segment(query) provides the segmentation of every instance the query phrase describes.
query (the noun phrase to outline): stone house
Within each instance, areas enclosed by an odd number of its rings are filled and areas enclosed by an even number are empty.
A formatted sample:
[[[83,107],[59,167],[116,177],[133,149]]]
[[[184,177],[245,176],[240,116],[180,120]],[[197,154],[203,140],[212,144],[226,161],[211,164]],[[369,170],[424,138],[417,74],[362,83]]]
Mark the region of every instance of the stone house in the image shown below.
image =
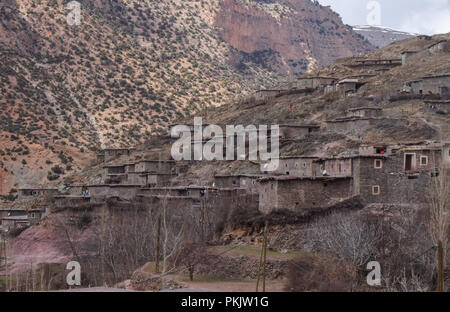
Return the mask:
[[[254,96],[255,100],[265,100],[269,99],[274,98],[282,94],[287,90],[273,89],[265,89],[255,92]]]
[[[360,108],[356,108],[348,109],[346,112],[346,117],[381,117],[382,115],[382,110],[381,108],[369,107],[358,107]]]
[[[263,213],[267,214],[273,211],[280,210],[289,210],[295,212],[301,212],[302,210],[319,209],[327,208],[344,200],[351,198],[353,195],[353,185],[351,177],[302,177],[283,176],[279,177],[270,177],[259,179],[259,210]]]
[[[126,165],[122,164],[120,165],[107,165],[103,166],[103,170],[102,179],[103,183],[108,184],[121,184],[126,183],[127,179]]]
[[[131,148],[111,148],[107,149],[104,149],[103,151],[104,157],[104,161],[107,162],[116,158],[124,155],[128,156],[132,153],[133,149]]]
[[[336,83],[337,79],[333,77],[332,77],[311,76],[313,77],[300,77],[296,80],[290,83],[289,84],[289,88],[292,89],[302,90],[315,89],[320,89],[325,87],[326,86],[333,85]]]
[[[417,54],[417,51],[403,51],[402,53],[401,51],[402,59],[402,66],[404,66],[410,63],[412,59],[413,56]]]
[[[284,124],[285,125],[279,125],[280,133],[280,138],[283,139],[291,139],[300,138],[318,131],[320,130],[320,126],[315,124],[293,125],[292,124],[288,125]]]
[[[430,145],[406,146],[392,148],[392,154],[386,153],[387,156],[375,155],[371,157],[365,156],[355,158],[353,164],[354,190],[354,195],[360,195],[363,200],[366,204],[375,204],[418,205],[423,205],[427,203],[427,188],[435,168],[442,161],[450,167],[449,145],[429,144]]]
[[[360,132],[366,128],[374,126],[378,122],[378,118],[366,117],[363,118],[359,117],[345,117],[343,118],[337,118],[333,120],[326,120],[327,126],[330,130],[340,132],[344,132],[355,131]]]
[[[249,193],[256,194],[258,193],[258,182],[257,182],[259,178],[264,177],[262,175],[241,174],[243,175],[215,175],[214,180],[214,186],[220,189],[233,189],[240,188],[244,190]]]
[[[168,174],[175,173],[175,166],[176,162],[172,160],[143,160],[135,164],[135,168],[134,172],[140,172],[144,173],[149,172],[160,174]]]
[[[163,186],[170,185],[171,181],[177,175],[160,173],[148,172],[134,172],[132,173],[128,173],[128,184],[144,186]]]
[[[450,52],[450,41],[446,40],[442,40],[438,42],[433,44],[428,47],[428,51],[433,54],[440,52]]]
[[[401,147],[397,144],[385,144],[379,143],[381,144],[364,144],[360,145],[359,150],[359,155],[365,156],[376,155],[383,155],[385,156],[395,154],[395,152]]]
[[[21,228],[36,224],[48,213],[47,209],[36,208],[28,209],[21,209],[13,208],[15,209],[5,208],[0,208],[0,231],[7,232],[19,228]]]
[[[54,188],[22,188],[18,190],[18,199],[30,199],[44,197],[50,197],[58,193],[58,189]]]
[[[413,93],[418,94],[429,94],[440,95],[444,99],[450,99],[450,73],[446,74],[422,77],[420,80],[409,82]]]
[[[141,186],[142,185],[127,185],[122,184],[120,185],[110,185],[109,188],[109,192],[108,197],[117,197],[122,199],[131,200],[136,197],[138,191]]]
[[[318,177],[327,177],[325,176],[334,177],[353,177],[353,159],[357,156],[350,156],[348,157],[328,158],[314,159],[312,163],[313,175],[311,176]]]
[[[313,164],[314,160],[318,159],[318,157],[308,156],[288,156],[284,157],[279,157],[279,165],[277,170],[273,172],[276,176],[277,174],[282,175],[289,175],[303,177],[310,177],[314,176],[313,171]]]
[[[399,66],[403,65],[402,64],[402,59],[359,59],[361,60],[356,60],[352,63],[345,66],[358,68],[363,67],[361,68],[368,67],[378,67],[389,68]]]
[[[337,91],[342,95],[347,95],[353,93],[355,93],[364,83],[358,81],[360,80],[352,78],[348,78],[342,80],[337,83],[336,87],[336,91]]]

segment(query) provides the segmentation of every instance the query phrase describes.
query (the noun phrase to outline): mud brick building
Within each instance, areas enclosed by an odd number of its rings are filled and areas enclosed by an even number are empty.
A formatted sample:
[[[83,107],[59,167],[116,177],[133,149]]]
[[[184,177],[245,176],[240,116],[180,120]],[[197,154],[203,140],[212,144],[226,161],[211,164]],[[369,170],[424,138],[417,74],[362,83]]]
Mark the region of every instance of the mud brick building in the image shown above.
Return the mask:
[[[276,89],[265,89],[255,92],[254,96],[255,100],[265,100],[269,99],[274,98],[283,94],[286,90]]]
[[[330,130],[337,131],[346,132],[354,130],[358,131],[375,125],[379,120],[376,118],[364,117],[366,118],[356,117],[344,117],[342,118],[337,118],[333,120],[326,120],[327,126]]]
[[[111,194],[109,185],[103,184],[95,184],[91,185],[87,185],[86,188],[88,192],[88,195],[92,197],[106,197]]]
[[[374,155],[371,157],[367,156],[356,158],[353,164],[353,172],[355,188],[354,193],[360,196],[366,204],[373,204],[422,205],[426,204],[427,200],[427,188],[432,177],[434,170],[443,161],[446,165],[450,165],[449,145],[430,144],[428,145],[407,146],[388,148],[392,150],[392,154],[386,153],[387,156]]]
[[[228,189],[239,188],[246,190],[246,192],[254,194],[258,194],[258,179],[263,177],[263,175],[256,175],[246,174],[248,175],[242,174],[244,175],[217,175],[213,178],[215,179],[214,186],[218,188],[224,189]]]
[[[172,179],[177,176],[169,173],[167,174],[163,173],[145,172],[128,172],[128,178],[127,182],[128,184],[144,186],[165,186],[170,184]]]
[[[366,155],[385,155],[385,156],[394,154],[400,147],[400,145],[396,144],[385,144],[382,143],[378,144],[364,144],[360,145],[359,150],[359,154],[363,156]]]
[[[450,73],[445,74],[437,75],[423,77],[419,80],[409,82],[408,85],[410,85],[413,93],[418,94],[429,94],[440,95],[444,99],[450,99]]]
[[[357,92],[358,89],[366,83],[359,80],[360,79],[351,78],[347,78],[338,82],[335,87],[337,92],[339,92],[341,96],[346,96],[353,93]]]
[[[313,77],[300,77],[296,80],[290,83],[289,84],[289,88],[292,89],[296,89],[300,90],[305,89],[320,89],[325,87],[326,86],[333,85],[336,83],[337,79],[333,77],[332,77],[311,76]]]
[[[317,159],[313,160],[312,166],[313,172],[313,176],[318,177],[328,176],[333,177],[353,177],[353,162],[354,158],[359,156],[348,156],[350,157],[330,158],[325,158]]]
[[[314,176],[313,171],[314,171],[313,166],[313,161],[319,158],[310,156],[309,156],[288,156],[284,157],[279,157],[279,164],[278,169],[273,174],[285,175],[289,175],[303,177],[308,177]]]
[[[28,199],[44,197],[50,197],[58,193],[58,189],[50,188],[22,188],[18,190],[18,199]]]
[[[269,213],[276,210],[289,210],[295,212],[300,212],[303,210],[327,208],[335,204],[352,197],[353,193],[352,177],[290,177],[283,176],[281,177],[269,177],[258,180],[260,184],[259,199],[259,210],[263,213]]]
[[[32,208],[28,209],[22,208],[0,208],[0,231],[7,232],[20,228],[23,228],[32,225],[36,224],[45,216],[49,213],[49,209],[42,207],[40,208]]]
[[[356,108],[348,109],[346,112],[346,117],[362,117],[360,118],[369,117],[381,117],[382,115],[383,110],[381,108],[369,107],[358,107],[360,108]]]
[[[358,59],[360,60],[356,60],[352,63],[348,64],[345,65],[352,68],[384,68],[389,69],[397,66],[401,66],[402,64],[402,59]]]
[[[402,59],[402,66],[404,66],[408,64],[412,63],[415,58],[413,57],[419,52],[415,51],[403,51],[402,53],[401,51]]]
[[[438,42],[433,44],[428,47],[428,51],[433,54],[440,52],[450,53],[450,41],[446,40],[442,40]]]
[[[135,172],[150,172],[158,174],[168,174],[175,173],[175,164],[176,162],[172,160],[144,160],[135,164]]]
[[[104,157],[104,161],[107,162],[123,155],[129,156],[132,153],[133,149],[131,148],[111,148],[109,149],[104,149],[103,152]]]
[[[306,124],[302,125],[288,124],[281,124],[283,125],[279,125],[280,133],[280,138],[283,139],[291,139],[300,138],[305,136],[319,131],[320,130],[320,126],[315,124]]]

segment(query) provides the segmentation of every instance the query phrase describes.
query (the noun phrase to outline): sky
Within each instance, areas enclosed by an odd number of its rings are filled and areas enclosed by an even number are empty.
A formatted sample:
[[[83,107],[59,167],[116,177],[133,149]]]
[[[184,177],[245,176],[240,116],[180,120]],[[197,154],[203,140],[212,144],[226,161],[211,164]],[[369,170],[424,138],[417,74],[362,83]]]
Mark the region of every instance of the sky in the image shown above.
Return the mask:
[[[430,35],[450,32],[450,0],[379,0],[375,1],[371,0],[317,0],[323,5],[330,5],[342,18],[345,24],[352,25],[378,25],[408,32]]]

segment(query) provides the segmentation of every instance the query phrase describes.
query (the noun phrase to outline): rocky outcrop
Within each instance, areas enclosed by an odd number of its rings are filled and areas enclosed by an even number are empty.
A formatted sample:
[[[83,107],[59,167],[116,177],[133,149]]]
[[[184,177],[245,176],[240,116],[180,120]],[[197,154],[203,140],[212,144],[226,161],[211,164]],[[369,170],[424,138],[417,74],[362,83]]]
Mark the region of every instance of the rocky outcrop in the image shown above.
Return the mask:
[[[262,62],[266,67],[277,66],[280,73],[286,75],[294,75],[302,73],[318,66],[328,64],[336,59],[367,51],[373,47],[366,42],[349,27],[344,25],[338,15],[329,9],[307,0],[254,1],[236,0],[225,0],[220,3],[219,11],[216,16],[215,25],[220,28],[223,39],[244,56],[258,59],[265,54],[267,60]]]

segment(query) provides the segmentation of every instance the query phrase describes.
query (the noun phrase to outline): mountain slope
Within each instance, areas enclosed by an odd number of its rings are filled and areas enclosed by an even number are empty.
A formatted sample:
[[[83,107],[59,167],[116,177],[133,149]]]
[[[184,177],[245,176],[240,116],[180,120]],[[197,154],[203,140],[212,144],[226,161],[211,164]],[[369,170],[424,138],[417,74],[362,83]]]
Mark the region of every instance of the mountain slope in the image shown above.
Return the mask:
[[[339,57],[348,56],[372,48],[341,22],[335,13],[308,0],[250,1],[236,0],[188,1],[87,0],[81,1],[81,26],[71,26],[67,24],[66,0],[5,0],[0,5],[0,43],[1,71],[0,82],[2,114],[0,152],[4,178],[2,189],[3,193],[15,186],[20,187],[57,180],[74,169],[78,170],[91,162],[99,148],[137,145],[145,141],[150,134],[158,133],[171,120],[192,114],[209,106],[222,104],[239,95],[324,65]]]
[[[354,26],[353,29],[355,32],[361,35],[365,38],[373,45],[378,48],[382,48],[396,41],[402,40],[418,36],[418,34],[409,33],[391,29],[386,27],[376,26],[370,26],[365,25],[361,26]]]

